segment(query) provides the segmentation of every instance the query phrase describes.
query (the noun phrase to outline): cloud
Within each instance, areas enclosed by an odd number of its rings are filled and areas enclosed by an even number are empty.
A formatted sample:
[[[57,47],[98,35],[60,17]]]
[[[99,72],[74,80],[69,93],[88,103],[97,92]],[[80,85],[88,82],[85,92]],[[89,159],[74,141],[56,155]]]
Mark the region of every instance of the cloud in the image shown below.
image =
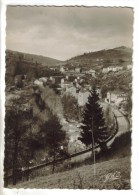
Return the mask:
[[[7,48],[15,50],[20,51],[31,53],[39,54],[63,60],[70,58],[81,53],[91,51],[98,50],[106,48],[111,48],[122,45],[132,47],[133,14],[133,10],[130,8],[99,8],[93,7],[89,8],[83,7],[35,7],[15,6],[17,7],[8,6],[7,11],[7,24],[6,33],[7,35],[6,40]]]

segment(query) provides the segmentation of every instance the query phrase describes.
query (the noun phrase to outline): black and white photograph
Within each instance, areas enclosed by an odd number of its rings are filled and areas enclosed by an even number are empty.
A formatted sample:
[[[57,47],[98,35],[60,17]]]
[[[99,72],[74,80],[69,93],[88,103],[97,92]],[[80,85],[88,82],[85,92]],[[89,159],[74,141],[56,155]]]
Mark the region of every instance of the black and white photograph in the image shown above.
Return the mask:
[[[132,119],[132,90],[133,48],[133,37],[134,11],[132,7],[60,6],[38,6],[8,5],[6,11],[6,23],[5,78],[5,108],[4,149],[4,160],[3,164],[4,168],[4,187],[10,189],[35,189],[87,189],[92,190],[96,189],[101,190],[128,190],[132,189],[131,182],[132,132],[133,128]]]

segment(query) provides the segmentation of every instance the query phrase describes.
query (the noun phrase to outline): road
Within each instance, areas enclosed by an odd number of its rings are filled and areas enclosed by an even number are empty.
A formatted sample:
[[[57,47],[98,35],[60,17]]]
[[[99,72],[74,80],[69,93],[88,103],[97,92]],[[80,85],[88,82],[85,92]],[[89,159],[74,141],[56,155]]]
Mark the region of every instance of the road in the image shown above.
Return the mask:
[[[129,123],[128,122],[122,113],[117,109],[112,107],[112,109],[117,118],[118,126],[119,126],[118,133],[119,134],[125,133],[126,131],[130,130],[129,127]]]
[[[110,141],[109,141],[107,145],[109,146],[114,140],[115,138],[128,131],[130,131],[130,126],[128,121],[125,116],[120,112],[122,111],[119,111],[117,107],[112,105],[110,105],[113,113],[114,113],[117,119],[118,127],[118,131],[114,138]],[[106,102],[105,104],[107,104]]]

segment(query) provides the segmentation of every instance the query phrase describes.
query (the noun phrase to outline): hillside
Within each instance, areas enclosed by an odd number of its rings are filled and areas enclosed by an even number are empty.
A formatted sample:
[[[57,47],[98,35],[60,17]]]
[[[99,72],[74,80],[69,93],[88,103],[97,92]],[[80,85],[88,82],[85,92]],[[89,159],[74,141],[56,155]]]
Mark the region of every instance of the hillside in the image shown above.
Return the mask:
[[[11,85],[14,83],[14,77],[17,75],[27,75],[27,79],[30,80],[31,80],[38,77],[47,76],[51,76],[57,74],[59,74],[59,72],[54,70],[51,70],[51,67],[55,66],[60,64],[60,62],[61,61],[46,57],[30,54],[23,53],[9,50],[6,50],[6,77],[5,75],[6,84]]]
[[[38,63],[42,64],[44,66],[52,66],[59,65],[62,61],[55,59],[47,57],[40,55],[31,54],[15,51],[9,50],[5,51],[10,54],[13,54],[14,56],[23,55],[21,56],[25,59],[23,60],[29,61],[35,63],[37,62]]]
[[[110,160],[99,163],[96,164],[96,176],[93,175],[93,165],[89,165],[80,167],[70,171],[66,171],[62,173],[58,173],[53,175],[46,176],[37,178],[33,180],[19,184],[15,187],[18,188],[38,188],[53,189],[57,188],[64,189],[130,189],[130,157],[125,157],[123,158]],[[115,173],[118,178],[114,178],[113,175],[115,175]]]
[[[65,189],[129,189],[131,188],[130,183],[130,173],[131,169],[130,168],[131,164],[130,160],[131,152],[131,148],[130,144],[127,144],[116,150],[111,152],[111,154],[107,157],[99,159],[99,161],[97,158],[96,169],[96,174],[94,177],[93,172],[93,168],[94,168],[90,161],[88,163],[87,160],[79,167],[66,171],[53,174],[49,175],[46,174],[43,168],[41,172],[43,173],[42,176],[37,176],[39,177],[29,180],[31,181],[22,182],[16,185],[16,188],[33,188],[52,189],[56,188]],[[113,176],[116,173],[118,177],[119,178],[113,179]],[[14,187],[11,184],[10,188]]]
[[[80,65],[89,65],[91,64],[93,66],[98,65],[102,66],[119,65],[124,65],[131,64],[132,62],[132,49],[122,46],[120,47],[119,47],[111,49],[106,49],[98,51],[86,53],[82,54],[83,55],[76,56],[68,60],[67,59],[67,63],[78,63]]]

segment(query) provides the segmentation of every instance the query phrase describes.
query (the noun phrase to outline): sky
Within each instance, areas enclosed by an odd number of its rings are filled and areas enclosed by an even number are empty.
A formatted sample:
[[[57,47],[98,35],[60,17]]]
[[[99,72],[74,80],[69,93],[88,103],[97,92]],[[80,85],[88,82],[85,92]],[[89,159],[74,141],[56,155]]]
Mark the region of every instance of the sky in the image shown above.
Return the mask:
[[[37,7],[17,6],[15,7],[11,6],[7,6],[6,19],[7,23],[6,30],[6,48],[17,51],[28,53],[41,55],[53,58],[60,60],[66,60],[77,55],[80,55],[87,52],[91,52],[100,50],[113,48],[121,46],[132,47],[133,21],[133,8],[122,8],[84,7]]]

